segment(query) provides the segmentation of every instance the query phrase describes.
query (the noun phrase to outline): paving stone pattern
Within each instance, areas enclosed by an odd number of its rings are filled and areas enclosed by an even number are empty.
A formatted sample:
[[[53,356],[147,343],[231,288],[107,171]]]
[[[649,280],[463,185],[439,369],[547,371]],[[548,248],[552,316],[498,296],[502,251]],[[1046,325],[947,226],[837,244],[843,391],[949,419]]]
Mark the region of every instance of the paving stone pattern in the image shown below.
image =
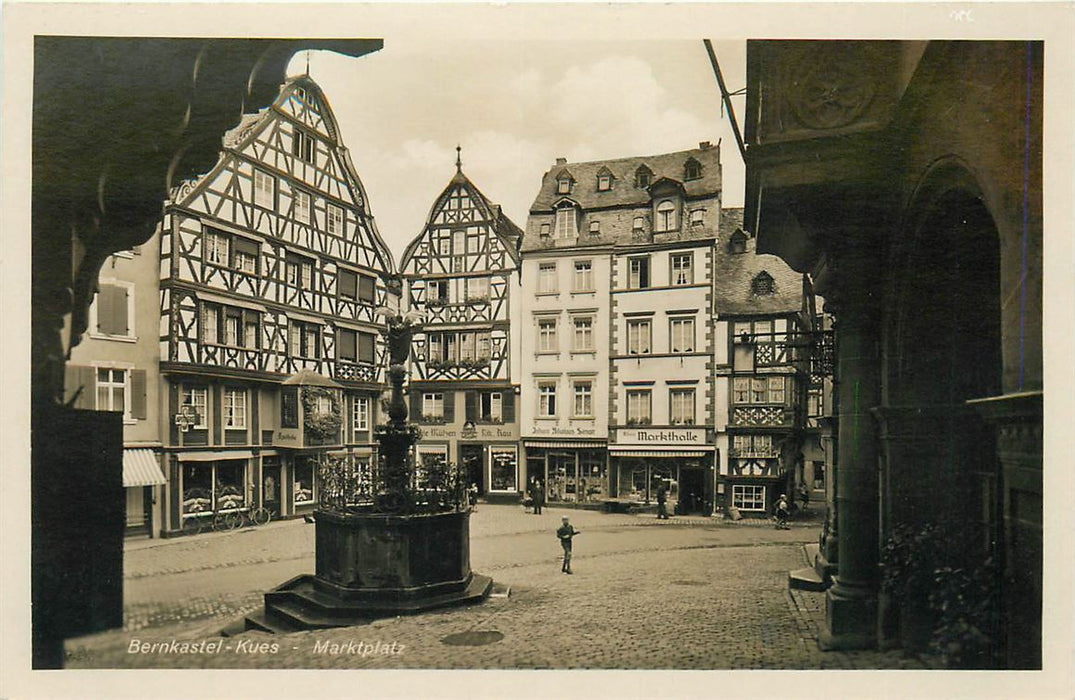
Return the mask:
[[[560,510],[533,517],[509,506],[481,506],[471,522],[474,567],[511,587],[511,595],[475,606],[377,621],[358,627],[275,636],[251,632],[225,640],[219,653],[129,653],[131,639],[152,642],[217,640],[222,626],[261,605],[263,588],[231,586],[226,580],[215,593],[210,583],[234,570],[275,571],[272,567],[312,568],[313,527],[299,522],[272,524],[257,530],[212,534],[168,542],[131,543],[125,558],[128,578],[127,629],[69,641],[70,668],[465,668],[812,669],[923,668],[922,662],[898,652],[820,652],[815,641],[824,618],[824,594],[787,590],[787,572],[804,565],[803,544],[816,539],[816,529],[777,531],[707,519],[698,526],[641,516],[565,511],[589,539],[579,539],[572,576],[560,574],[555,540],[547,533],[559,523]],[[168,581],[186,592],[168,600]],[[488,642],[475,647],[443,641]]]

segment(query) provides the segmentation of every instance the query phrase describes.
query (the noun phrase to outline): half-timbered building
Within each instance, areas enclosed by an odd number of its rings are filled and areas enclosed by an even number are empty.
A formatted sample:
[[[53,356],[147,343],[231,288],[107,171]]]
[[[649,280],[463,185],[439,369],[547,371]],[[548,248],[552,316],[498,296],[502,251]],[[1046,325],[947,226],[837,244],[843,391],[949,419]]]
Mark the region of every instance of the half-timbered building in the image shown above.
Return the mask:
[[[386,305],[394,262],[374,223],[369,204],[325,95],[307,74],[287,80],[270,108],[246,116],[224,136],[219,161],[206,175],[177,185],[165,207],[160,244],[160,365],[168,427],[165,448],[169,487],[165,527],[177,532],[188,519],[260,503],[287,517],[313,508],[317,498],[314,457],[327,450],[368,464],[373,457],[372,432],[384,383],[382,321],[375,310]]]
[[[511,290],[518,285],[519,245],[523,232],[465,176],[457,160],[457,172],[435,200],[423,231],[407,246],[400,264],[408,309],[424,316],[423,327],[413,337],[409,388],[411,420],[422,427],[422,438],[416,449],[419,465],[428,460],[448,460],[465,466],[469,482],[486,498],[515,498],[520,488],[516,396],[513,368],[512,305],[517,301]]]
[[[812,404],[820,416],[823,378],[812,385],[804,354],[794,348],[812,326],[808,310],[813,308],[809,286],[777,256],[756,253],[755,240],[742,229],[743,209],[726,209],[717,245],[714,293],[716,420],[716,444],[720,455],[716,505],[718,509],[737,510],[742,516],[766,516],[781,493],[795,499],[794,485],[804,480],[803,455],[808,392],[818,403]]]

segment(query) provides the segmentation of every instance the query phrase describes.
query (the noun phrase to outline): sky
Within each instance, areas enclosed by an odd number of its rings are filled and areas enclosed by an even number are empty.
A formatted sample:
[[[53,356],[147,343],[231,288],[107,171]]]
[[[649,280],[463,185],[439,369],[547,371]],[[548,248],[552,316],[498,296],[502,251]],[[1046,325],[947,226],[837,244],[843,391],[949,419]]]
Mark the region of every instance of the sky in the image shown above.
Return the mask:
[[[725,206],[743,205],[743,165],[727,115],[722,116],[719,88],[701,38],[692,41],[414,40],[385,36],[383,50],[355,59],[327,52],[303,52],[294,56],[288,74],[308,72],[325,91],[366,192],[379,229],[398,261],[405,246],[422,230],[433,202],[454,174],[457,144],[461,146],[464,173],[519,226],[524,228],[529,207],[538,191],[542,175],[562,156],[574,162],[663,153],[694,148],[702,141],[721,142]],[[728,88],[733,91],[745,86],[745,42],[713,42]],[[743,122],[744,99],[733,98],[738,121]]]

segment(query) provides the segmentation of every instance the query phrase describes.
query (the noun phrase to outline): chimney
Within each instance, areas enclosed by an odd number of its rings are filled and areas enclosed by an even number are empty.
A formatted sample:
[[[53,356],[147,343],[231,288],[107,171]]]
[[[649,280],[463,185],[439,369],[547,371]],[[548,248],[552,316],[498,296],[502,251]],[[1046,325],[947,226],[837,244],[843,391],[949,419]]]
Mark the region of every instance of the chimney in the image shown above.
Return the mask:
[[[556,165],[564,165],[567,163],[567,159],[564,157],[559,157],[557,158],[556,159]]]
[[[699,142],[699,149],[702,150],[707,150],[713,147],[710,141],[701,141],[703,142]]]

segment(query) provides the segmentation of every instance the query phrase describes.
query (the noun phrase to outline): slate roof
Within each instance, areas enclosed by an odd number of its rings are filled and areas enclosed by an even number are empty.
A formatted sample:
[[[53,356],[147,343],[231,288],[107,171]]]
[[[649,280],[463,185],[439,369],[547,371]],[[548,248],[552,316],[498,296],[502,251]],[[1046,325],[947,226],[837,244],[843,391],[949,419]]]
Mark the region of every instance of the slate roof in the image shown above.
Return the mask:
[[[801,274],[793,270],[779,257],[768,254],[756,255],[756,241],[753,236],[747,235],[745,252],[737,254],[730,252],[730,239],[736,230],[742,230],[743,208],[724,208],[722,214],[713,273],[715,282],[714,309],[721,314],[766,314],[798,312],[802,307],[803,280]],[[773,294],[753,295],[751,282],[763,270],[773,278]]]
[[[640,165],[646,165],[652,172],[654,182],[663,177],[682,182],[687,198],[714,194],[722,189],[719,144],[707,147],[650,156],[638,156],[612,160],[557,164],[553,165],[543,176],[541,188],[531,207],[531,213],[550,212],[554,204],[565,196],[557,192],[557,178],[563,171],[576,181],[569,196],[584,209],[611,206],[641,205],[650,202],[648,191],[635,187],[635,174]],[[684,168],[687,161],[692,157],[702,165],[702,173],[700,178],[686,182]],[[607,191],[597,191],[598,175],[605,167],[614,177],[612,188]]]

